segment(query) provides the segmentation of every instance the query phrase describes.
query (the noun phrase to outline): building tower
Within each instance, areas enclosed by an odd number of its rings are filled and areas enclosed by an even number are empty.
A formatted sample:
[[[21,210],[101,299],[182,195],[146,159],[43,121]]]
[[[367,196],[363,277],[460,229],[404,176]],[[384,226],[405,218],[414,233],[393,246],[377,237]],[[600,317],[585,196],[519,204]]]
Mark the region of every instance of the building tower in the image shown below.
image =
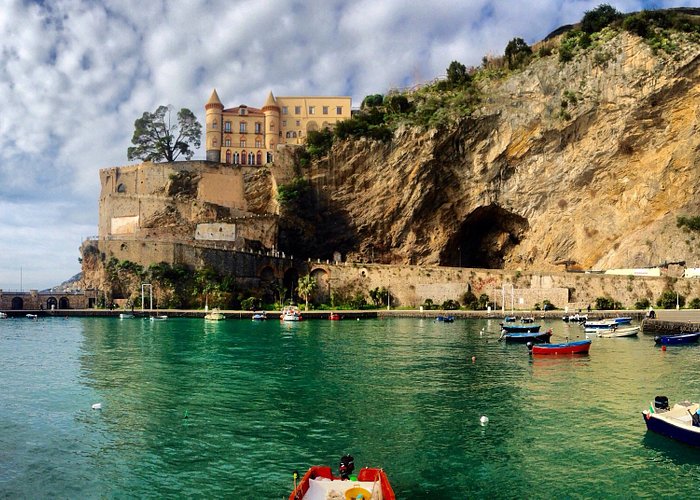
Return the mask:
[[[206,159],[209,161],[221,162],[222,132],[223,127],[222,116],[224,107],[220,100],[215,88],[205,106],[206,136],[205,142],[206,154]]]
[[[266,161],[268,163],[272,161],[272,157],[271,155],[274,151],[276,145],[280,143],[280,108],[276,100],[271,91],[270,92],[262,109],[265,117],[265,129],[264,133],[265,141],[265,148],[268,152],[268,157]]]

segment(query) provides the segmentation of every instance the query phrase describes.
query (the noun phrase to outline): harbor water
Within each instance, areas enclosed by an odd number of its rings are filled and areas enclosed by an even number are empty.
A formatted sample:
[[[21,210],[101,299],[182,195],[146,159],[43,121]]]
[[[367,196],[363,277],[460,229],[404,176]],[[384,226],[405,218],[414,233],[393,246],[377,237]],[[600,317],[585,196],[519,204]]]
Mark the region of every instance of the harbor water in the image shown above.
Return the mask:
[[[647,432],[640,412],[658,395],[667,395],[671,402],[700,399],[700,346],[672,346],[663,352],[650,337],[594,339],[589,356],[531,357],[524,346],[498,342],[498,320],[460,320],[445,324],[426,319],[386,319],[298,322],[230,320],[210,323],[199,319],[146,320],[105,318],[19,319],[0,320],[0,498],[286,498],[293,487],[292,472],[317,464],[336,466],[342,454],[351,453],[357,465],[384,467],[398,498],[556,498],[694,496],[700,489],[700,451]],[[553,342],[584,337],[582,327],[552,320],[543,323],[554,330]]]

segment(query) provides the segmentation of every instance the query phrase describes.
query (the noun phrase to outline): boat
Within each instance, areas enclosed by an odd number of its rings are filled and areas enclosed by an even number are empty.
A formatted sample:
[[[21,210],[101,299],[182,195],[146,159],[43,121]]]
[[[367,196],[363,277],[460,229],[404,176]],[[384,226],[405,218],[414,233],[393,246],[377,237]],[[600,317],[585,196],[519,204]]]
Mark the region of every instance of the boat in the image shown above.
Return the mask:
[[[336,321],[340,320],[341,318],[341,317],[338,313],[332,312],[329,315],[329,320]]]
[[[517,318],[514,316],[505,316],[504,318],[504,322],[516,322]]]
[[[35,314],[28,313],[27,315],[26,313],[26,317],[30,319],[37,319],[39,315]]]
[[[335,476],[329,466],[312,466],[298,482],[298,473],[294,472],[294,488],[290,495],[288,500],[314,500],[339,499],[368,500],[372,499],[395,500],[396,497],[384,470],[380,468],[363,467],[356,476],[352,474],[354,467],[354,460],[352,456],[346,455],[341,460],[339,467],[339,476]]]
[[[589,351],[591,343],[590,339],[563,343],[553,344],[535,344],[528,342],[527,346],[530,353],[534,355],[557,355],[580,354],[587,354]]]
[[[616,324],[621,325],[627,325],[631,324],[632,318],[633,317],[629,317],[625,316],[626,317],[619,317],[613,318]]]
[[[528,316],[530,317],[521,317],[521,323],[525,324],[529,324],[534,323],[535,319],[533,316]]]
[[[585,331],[590,332],[588,331],[593,331],[597,329],[609,329],[619,324],[613,319],[600,319],[602,320],[588,321],[584,322],[583,326],[584,326]]]
[[[514,325],[508,325],[501,323],[502,333],[526,333],[539,332],[541,326],[538,324],[530,324],[520,325],[522,324]]]
[[[439,315],[434,319],[438,322],[451,323],[453,323],[455,319],[454,316],[449,315],[447,316]]]
[[[520,332],[504,333],[503,332],[499,340],[504,340],[511,343],[525,343],[529,342],[538,343],[548,343],[552,335],[552,330],[549,329],[545,332]]]
[[[671,335],[662,335],[654,337],[656,344],[669,345],[674,345],[696,343],[700,337],[700,332],[696,332],[692,333]]]
[[[7,313],[3,312],[0,312],[0,319],[6,319],[8,317]]]
[[[700,446],[700,404],[696,403],[691,403],[687,401],[675,404],[671,409],[668,404],[668,398],[665,396],[656,396],[654,403],[650,405],[649,409],[641,412],[643,416],[647,429],[651,431],[673,439],[692,446]]]
[[[586,322],[588,319],[587,315],[582,315],[578,313],[576,313],[572,315],[566,315],[562,317],[562,320],[566,322],[575,322],[579,323],[582,322]]]
[[[168,316],[166,315],[157,315],[153,316],[150,316],[149,319],[151,321],[163,321],[168,319]]]
[[[205,315],[204,318],[207,321],[218,321],[225,320],[226,318],[224,314],[220,312],[218,308],[213,308],[210,312]]]
[[[640,330],[640,326],[636,326],[632,327],[621,328],[601,329],[597,330],[597,337],[605,338],[628,337],[637,336]]]
[[[280,320],[285,321],[300,321],[303,319],[300,311],[297,306],[290,305],[285,307],[282,312],[280,316]]]
[[[266,312],[264,311],[256,311],[252,316],[252,320],[259,321],[265,320],[267,319]]]
[[[134,315],[130,313],[120,313],[119,316],[120,319],[129,319],[134,318]]]

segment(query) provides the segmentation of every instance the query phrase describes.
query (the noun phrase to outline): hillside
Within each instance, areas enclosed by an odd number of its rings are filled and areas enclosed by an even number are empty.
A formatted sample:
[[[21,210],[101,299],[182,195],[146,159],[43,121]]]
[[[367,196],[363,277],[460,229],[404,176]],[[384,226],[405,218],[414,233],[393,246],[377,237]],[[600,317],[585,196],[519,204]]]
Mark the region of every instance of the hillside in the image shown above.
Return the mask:
[[[619,29],[607,29],[589,48],[577,51],[570,61],[561,63],[557,48],[562,38],[553,40],[554,49],[506,76],[474,80],[480,98],[474,112],[435,127],[400,126],[389,143],[365,139],[336,142],[328,155],[304,172],[321,198],[319,212],[335,214],[322,222],[336,234],[323,240],[353,242],[342,249],[354,260],[401,264],[432,264],[531,270],[563,269],[562,262],[583,269],[653,266],[664,262],[685,261],[690,267],[700,264],[695,235],[675,226],[677,217],[699,214],[700,169],[700,42],[696,33],[668,34],[672,50],[660,50],[635,34]],[[335,248],[319,247],[319,253],[329,253]]]

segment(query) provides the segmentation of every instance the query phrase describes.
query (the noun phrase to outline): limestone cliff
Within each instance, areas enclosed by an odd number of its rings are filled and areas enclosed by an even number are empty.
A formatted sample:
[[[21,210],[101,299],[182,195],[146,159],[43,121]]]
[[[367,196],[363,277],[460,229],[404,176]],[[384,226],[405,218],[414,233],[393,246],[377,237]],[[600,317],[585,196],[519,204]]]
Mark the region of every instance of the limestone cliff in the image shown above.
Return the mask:
[[[700,44],[692,36],[678,35],[676,52],[654,52],[642,39],[622,31],[563,65],[555,54],[534,60],[524,70],[505,79],[480,81],[481,106],[475,113],[439,130],[398,129],[391,144],[363,140],[336,144],[327,158],[314,164],[309,175],[318,193],[325,193],[327,204],[342,209],[356,243],[350,254],[350,259],[390,263],[436,264],[513,269],[561,270],[564,260],[585,269],[646,266],[683,260],[690,266],[700,265],[700,255],[694,236],[676,227],[676,217],[700,213],[698,194],[700,186]]]

